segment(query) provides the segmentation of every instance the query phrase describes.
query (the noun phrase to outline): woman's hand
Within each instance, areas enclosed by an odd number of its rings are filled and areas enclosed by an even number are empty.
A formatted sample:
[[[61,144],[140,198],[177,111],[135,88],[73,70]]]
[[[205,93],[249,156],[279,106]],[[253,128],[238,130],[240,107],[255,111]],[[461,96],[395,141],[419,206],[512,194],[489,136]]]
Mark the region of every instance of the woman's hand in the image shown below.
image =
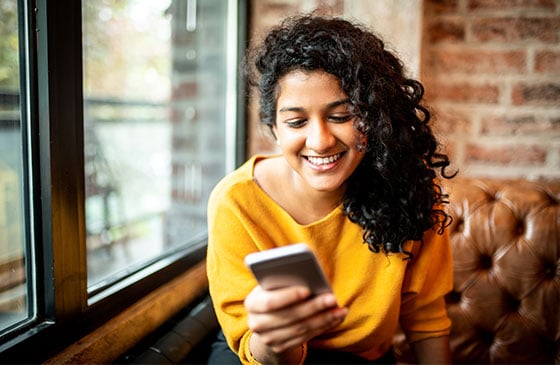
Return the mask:
[[[347,313],[347,309],[338,307],[336,299],[332,293],[327,293],[312,297],[308,288],[297,286],[268,291],[256,286],[247,297],[245,301],[245,308],[248,314],[248,325],[253,334],[251,338],[251,350],[254,357],[262,362],[298,362],[301,358],[302,344],[314,337],[340,324],[344,319]]]

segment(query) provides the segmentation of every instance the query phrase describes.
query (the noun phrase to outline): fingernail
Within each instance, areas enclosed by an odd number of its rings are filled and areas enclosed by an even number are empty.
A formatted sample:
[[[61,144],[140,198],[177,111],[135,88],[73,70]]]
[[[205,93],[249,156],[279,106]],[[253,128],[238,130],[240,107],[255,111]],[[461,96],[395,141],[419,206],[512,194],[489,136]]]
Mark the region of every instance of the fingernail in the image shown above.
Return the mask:
[[[348,309],[346,308],[337,308],[332,312],[335,320],[339,320],[345,318],[348,312]]]
[[[335,295],[328,295],[324,297],[323,302],[326,307],[329,307],[337,305],[337,302],[335,297],[333,296]]]

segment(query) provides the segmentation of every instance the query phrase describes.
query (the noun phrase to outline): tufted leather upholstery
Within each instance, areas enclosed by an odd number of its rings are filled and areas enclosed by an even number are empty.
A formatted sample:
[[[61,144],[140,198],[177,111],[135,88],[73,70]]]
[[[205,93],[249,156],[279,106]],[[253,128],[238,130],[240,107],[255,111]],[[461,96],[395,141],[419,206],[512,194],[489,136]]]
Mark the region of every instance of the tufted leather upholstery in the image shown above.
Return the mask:
[[[450,341],[454,363],[560,363],[560,183],[537,183],[521,180],[500,181],[466,179],[452,179],[446,184],[450,197],[449,211],[454,220],[450,228],[454,265],[454,289],[446,298],[448,311],[452,324]],[[395,350],[397,358],[403,362],[411,362],[410,354],[404,343],[404,336],[400,334],[395,337]]]

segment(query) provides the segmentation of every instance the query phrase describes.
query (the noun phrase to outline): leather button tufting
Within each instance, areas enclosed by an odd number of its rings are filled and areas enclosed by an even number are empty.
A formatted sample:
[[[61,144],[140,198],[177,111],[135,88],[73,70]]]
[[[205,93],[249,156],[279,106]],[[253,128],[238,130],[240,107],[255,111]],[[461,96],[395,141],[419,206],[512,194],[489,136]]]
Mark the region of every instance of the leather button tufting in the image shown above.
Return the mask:
[[[512,297],[505,301],[505,302],[508,312],[518,312],[521,304],[521,301],[518,300]]]
[[[484,270],[487,270],[491,268],[493,263],[492,259],[490,256],[486,256],[484,255],[480,257],[480,268]]]
[[[460,292],[454,290],[450,292],[449,292],[446,297],[446,302],[450,304],[455,304],[460,302],[462,296]]]
[[[447,310],[451,321],[450,343],[454,363],[486,364],[505,363],[560,363],[560,203],[560,184],[555,181],[540,183],[521,180],[464,179],[459,178],[449,181],[445,186],[450,198],[449,211],[454,220],[449,228],[453,255],[453,289],[445,298]]]
[[[548,201],[548,205],[553,206],[558,206],[560,203],[560,199],[558,199],[554,196],[547,192],[545,192],[547,198],[549,202]]]
[[[516,225],[515,229],[515,233],[517,236],[521,236],[524,234],[526,225],[524,220],[519,220]]]
[[[494,333],[490,332],[486,330],[479,329],[477,332],[478,332],[478,336],[477,336],[480,341],[488,347],[491,347],[494,341]]]
[[[558,274],[557,272],[558,270],[558,266],[554,263],[547,263],[549,264],[545,264],[543,272],[546,279],[551,280],[555,278]]]
[[[456,219],[455,231],[460,233],[464,231],[465,222],[463,218],[464,217],[460,217]]]

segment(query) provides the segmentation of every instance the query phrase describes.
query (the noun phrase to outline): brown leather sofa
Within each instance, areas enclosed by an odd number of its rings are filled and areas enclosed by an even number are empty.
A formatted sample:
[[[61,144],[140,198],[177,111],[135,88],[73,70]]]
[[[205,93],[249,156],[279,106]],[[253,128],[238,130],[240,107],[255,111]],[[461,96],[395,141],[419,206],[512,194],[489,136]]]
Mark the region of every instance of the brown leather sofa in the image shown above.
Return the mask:
[[[454,265],[454,289],[446,298],[448,311],[452,324],[450,341],[454,363],[484,364],[491,363],[560,363],[560,182],[537,183],[524,180],[511,180],[507,181],[466,179],[453,179],[446,183],[450,198],[449,210],[454,220],[450,228]],[[395,340],[395,352],[401,363],[413,362],[403,337],[400,333]]]

